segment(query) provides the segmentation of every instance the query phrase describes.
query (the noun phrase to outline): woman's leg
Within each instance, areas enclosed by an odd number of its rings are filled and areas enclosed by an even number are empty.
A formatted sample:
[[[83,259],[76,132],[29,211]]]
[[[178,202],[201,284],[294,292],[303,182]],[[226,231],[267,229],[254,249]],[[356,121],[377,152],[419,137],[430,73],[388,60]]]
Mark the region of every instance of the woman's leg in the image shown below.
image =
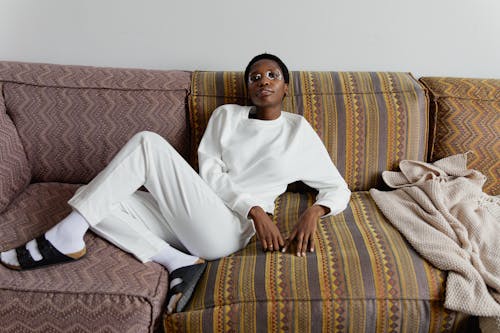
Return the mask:
[[[216,259],[243,248],[254,233],[254,229],[251,222],[237,217],[164,138],[152,132],[141,132],[131,139],[109,165],[88,185],[74,196],[69,202],[72,207],[84,216],[93,228],[101,221],[121,202],[125,200],[143,184],[157,203],[164,220],[163,228],[173,235],[191,254],[207,259]],[[149,229],[156,228],[150,224]],[[120,228],[119,223],[115,228]]]
[[[90,226],[94,227],[106,217],[143,185],[150,191],[156,201],[165,220],[164,227],[176,237],[185,248],[193,254],[208,259],[215,259],[231,253],[243,247],[254,233],[253,225],[249,221],[241,220],[226,207],[222,201],[171,146],[168,142],[158,135],[150,132],[141,132],[136,135],[124,146],[107,167],[86,186],[81,188],[68,203],[83,216]],[[116,222],[115,230],[126,227]]]
[[[170,272],[180,267],[190,265],[200,259],[183,253],[189,253],[168,229],[163,217],[156,202],[148,192],[137,191],[128,199],[120,203],[119,208],[113,211],[109,216],[105,217],[102,221],[91,228],[93,232],[112,243],[123,250],[132,254],[140,261],[145,262],[152,260],[161,264]],[[154,260],[154,256],[173,248],[176,255],[167,262],[160,262]]]

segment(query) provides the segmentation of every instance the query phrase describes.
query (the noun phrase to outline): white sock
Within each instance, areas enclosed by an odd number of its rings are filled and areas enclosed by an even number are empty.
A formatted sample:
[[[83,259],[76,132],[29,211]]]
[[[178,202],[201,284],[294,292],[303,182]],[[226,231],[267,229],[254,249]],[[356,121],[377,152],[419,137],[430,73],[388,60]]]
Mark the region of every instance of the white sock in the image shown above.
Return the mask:
[[[44,234],[46,239],[52,243],[57,250],[64,254],[69,254],[77,252],[83,249],[85,245],[83,237],[88,229],[89,225],[83,216],[74,211]],[[15,266],[19,266],[15,249],[0,253],[0,260],[5,263]],[[30,254],[35,261],[41,260],[42,256],[38,249],[36,240],[35,239],[28,242],[26,246]]]
[[[89,227],[89,225],[83,216],[74,210],[68,216],[45,233],[46,239],[51,242],[54,247],[63,254],[69,254],[77,252],[83,249],[85,245],[83,238]]]
[[[196,263],[201,258],[194,256],[190,255],[182,252],[174,248],[167,244],[167,246],[154,256],[150,259],[153,261],[165,267],[168,271],[170,273],[179,268],[192,265]]]

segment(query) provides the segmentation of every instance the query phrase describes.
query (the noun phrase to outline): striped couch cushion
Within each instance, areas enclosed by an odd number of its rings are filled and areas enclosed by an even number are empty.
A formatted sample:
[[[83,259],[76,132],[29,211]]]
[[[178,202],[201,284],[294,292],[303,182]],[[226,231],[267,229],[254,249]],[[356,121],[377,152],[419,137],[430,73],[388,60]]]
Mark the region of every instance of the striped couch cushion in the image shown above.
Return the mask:
[[[482,190],[491,195],[500,195],[500,79],[475,79],[455,78],[427,77],[419,79],[429,88],[432,97],[431,110],[431,117],[433,124],[434,138],[430,153],[430,160],[434,161],[450,155],[471,151],[468,160],[468,167],[482,172],[488,178]]]
[[[324,142],[333,161],[353,191],[364,190],[381,185],[380,172],[394,168],[404,159],[425,160],[427,151],[428,115],[426,95],[419,83],[406,73],[332,72],[291,72],[289,93],[284,102],[284,110],[301,114],[308,120]],[[242,72],[194,72],[189,100],[192,141],[191,160],[193,167],[197,167],[196,150],[206,127],[210,115],[217,106],[228,103],[248,104]]]
[[[410,247],[396,229],[386,221],[367,192],[355,192],[345,213],[321,221],[315,240],[315,252],[307,254],[306,258],[277,252],[269,253],[262,252],[260,243],[254,238],[246,248],[232,255],[210,263],[185,312],[164,317],[166,332],[275,332],[279,331],[312,332],[453,332],[466,325],[473,324],[472,318],[443,309],[445,274],[428,264]],[[284,193],[277,201],[275,220],[283,234],[287,235],[295,224],[300,213],[313,203],[314,195],[310,193]]]

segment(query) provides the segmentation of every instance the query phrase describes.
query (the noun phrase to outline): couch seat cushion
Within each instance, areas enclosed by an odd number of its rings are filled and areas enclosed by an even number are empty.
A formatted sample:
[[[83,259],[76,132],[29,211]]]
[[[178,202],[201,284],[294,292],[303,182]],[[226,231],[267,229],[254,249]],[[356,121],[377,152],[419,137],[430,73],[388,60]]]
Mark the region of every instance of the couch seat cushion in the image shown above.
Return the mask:
[[[90,232],[84,237],[89,251],[84,258],[75,262],[28,271],[19,272],[10,270],[0,265],[0,325],[2,332],[47,331],[75,331],[94,332],[102,330],[108,332],[152,332],[161,315],[167,290],[168,274],[161,266],[153,263],[144,264]],[[76,191],[77,185],[46,183],[44,184],[32,184],[0,217],[0,239],[8,239],[1,244],[4,250],[37,236],[66,215],[71,209],[65,202]]]
[[[431,332],[454,331],[471,319],[443,308],[445,273],[434,268],[420,257],[385,219],[367,192],[355,192],[348,207],[342,214],[320,221],[315,242],[316,252],[307,254],[307,258],[275,252],[264,253],[259,242],[254,238],[246,248],[228,257],[210,263],[185,313],[169,315],[164,318],[166,331],[227,331],[364,332],[376,330],[380,332]],[[314,202],[314,195],[310,193],[301,194],[288,192],[278,198],[275,219],[284,236],[291,230],[301,212]]]

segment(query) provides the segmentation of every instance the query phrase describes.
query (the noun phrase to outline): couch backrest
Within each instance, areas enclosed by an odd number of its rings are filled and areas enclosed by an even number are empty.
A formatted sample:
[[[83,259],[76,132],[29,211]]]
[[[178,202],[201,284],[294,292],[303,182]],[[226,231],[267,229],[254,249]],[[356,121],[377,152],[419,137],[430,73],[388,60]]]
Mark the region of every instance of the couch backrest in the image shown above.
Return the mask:
[[[431,77],[425,77],[420,79],[429,90],[431,98],[430,109],[431,113],[430,117],[432,129],[434,133],[430,151],[430,160],[434,161],[453,154],[464,153],[468,151],[473,152],[468,157],[468,168],[475,169],[483,173],[488,178],[482,190],[491,195],[500,195],[500,79],[482,79]]]
[[[426,160],[428,139],[428,110],[426,93],[418,82],[408,73],[358,72],[306,72],[291,72],[289,89],[289,93],[284,102],[284,110],[302,115],[309,121],[324,143],[333,161],[353,191],[365,190],[382,185],[381,171],[395,169],[401,160],[407,159],[418,160]],[[190,110],[190,121],[192,138],[191,162],[193,167],[197,167],[196,150],[211,114],[216,107],[224,103],[248,104],[243,76],[243,72],[194,72],[189,100]]]
[[[162,71],[135,69],[102,68],[82,66],[70,66],[8,62],[0,62],[0,82],[3,86],[4,101],[7,113],[14,123],[26,154],[32,175],[32,182],[53,181],[73,183],[85,183],[91,180],[111,159],[130,137],[139,131],[148,130],[156,132],[165,137],[186,159],[188,155],[189,137],[187,125],[187,95],[189,91],[191,73],[180,71]]]

